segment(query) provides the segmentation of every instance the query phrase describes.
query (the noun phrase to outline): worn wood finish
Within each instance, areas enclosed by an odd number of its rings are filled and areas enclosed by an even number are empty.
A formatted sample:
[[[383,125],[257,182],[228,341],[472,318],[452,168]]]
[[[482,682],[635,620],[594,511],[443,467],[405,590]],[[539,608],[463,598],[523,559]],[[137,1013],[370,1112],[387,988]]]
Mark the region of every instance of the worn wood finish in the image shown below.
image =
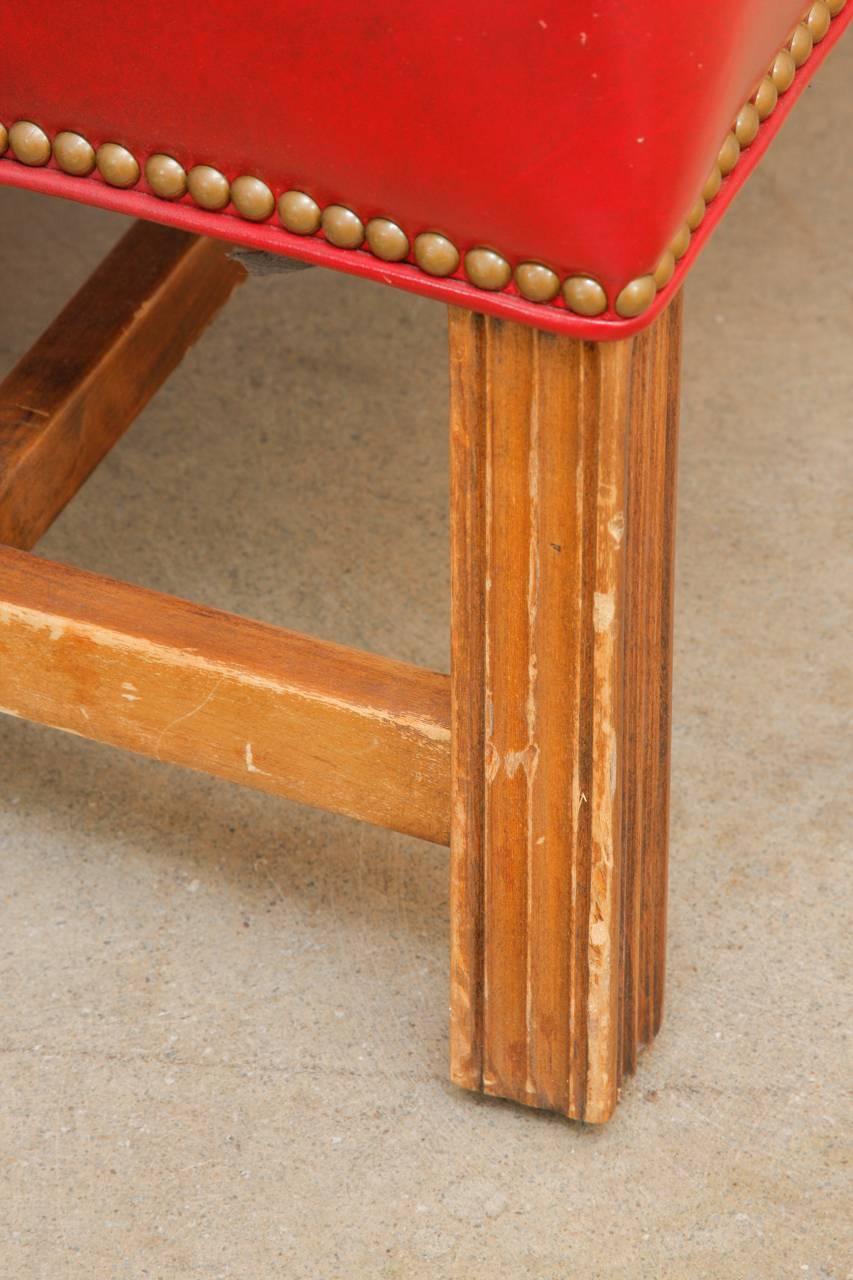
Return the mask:
[[[449,840],[449,677],[216,611],[0,547],[0,708],[8,713],[362,819],[440,843]]]
[[[659,1022],[665,894],[672,487],[680,314],[676,305],[642,339],[588,345],[462,311],[451,311],[452,546],[451,1073],[457,1084],[591,1121],[607,1120],[616,1103],[623,1065],[632,1066],[637,1042],[648,1039]]]
[[[682,298],[680,293],[656,323],[636,337],[629,442],[626,559],[623,743],[624,922],[623,927],[623,1072],[635,1070],[638,1049],[650,1043],[660,1028],[663,1010],[667,902],[675,524]]]
[[[245,274],[244,269],[228,259],[220,242],[140,221],[131,228],[39,340],[0,385],[0,542],[23,549],[31,548],[175,367]]]

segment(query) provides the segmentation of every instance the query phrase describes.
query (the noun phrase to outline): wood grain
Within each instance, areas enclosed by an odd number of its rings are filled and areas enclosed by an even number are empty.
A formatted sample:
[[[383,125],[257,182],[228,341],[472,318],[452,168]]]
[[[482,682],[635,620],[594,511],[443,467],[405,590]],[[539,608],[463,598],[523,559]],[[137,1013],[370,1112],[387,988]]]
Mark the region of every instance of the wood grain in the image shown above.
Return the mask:
[[[651,541],[664,526],[669,532],[677,367],[670,348],[678,327],[678,311],[661,320],[648,338],[588,345],[462,311],[450,311],[451,372],[452,724],[451,869],[451,1075],[458,1084],[591,1121],[606,1120],[616,1104],[623,1065],[634,1060],[623,1039],[643,1033],[656,1006],[638,990],[659,991],[663,931],[660,897],[665,881],[665,800],[659,764],[668,757],[659,737],[668,734],[668,640],[671,612],[666,550],[656,558]],[[640,748],[625,719],[641,722],[650,756],[636,783],[640,799],[629,803]],[[667,447],[631,444],[633,432],[662,431]]]
[[[243,268],[228,259],[220,242],[140,221],[134,225],[0,386],[0,542],[23,549],[32,547],[161,385],[246,274]]]
[[[625,872],[624,885],[623,1071],[635,1070],[638,1049],[651,1043],[661,1026],[664,998],[668,854],[676,486],[682,297],[679,293],[655,325],[637,335],[634,365],[628,463],[626,570],[625,680],[622,752],[627,783],[624,789]]]
[[[0,547],[0,708],[8,713],[378,824],[443,844],[449,840],[449,677],[203,607]]]

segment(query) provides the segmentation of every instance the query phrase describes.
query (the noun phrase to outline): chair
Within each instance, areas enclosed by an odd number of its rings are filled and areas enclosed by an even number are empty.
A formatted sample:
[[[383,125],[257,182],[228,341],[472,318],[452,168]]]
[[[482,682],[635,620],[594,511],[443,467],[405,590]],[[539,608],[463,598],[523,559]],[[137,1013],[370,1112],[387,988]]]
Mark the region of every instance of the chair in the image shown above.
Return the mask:
[[[661,1026],[665,951],[674,505],[682,283],[691,263],[853,12],[844,0],[735,0],[693,6],[671,0],[544,0],[536,5],[437,0],[427,9],[381,0],[279,0],[263,5],[116,0],[109,6],[49,0],[14,12],[0,45],[0,182],[133,215],[139,220],[0,388],[0,706],[14,714],[451,846],[451,1078],[459,1085],[595,1123],[612,1115],[623,1079]],[[31,549],[246,274],[227,244],[364,276],[447,303],[450,318],[452,661],[449,677],[212,610],[34,557]]]

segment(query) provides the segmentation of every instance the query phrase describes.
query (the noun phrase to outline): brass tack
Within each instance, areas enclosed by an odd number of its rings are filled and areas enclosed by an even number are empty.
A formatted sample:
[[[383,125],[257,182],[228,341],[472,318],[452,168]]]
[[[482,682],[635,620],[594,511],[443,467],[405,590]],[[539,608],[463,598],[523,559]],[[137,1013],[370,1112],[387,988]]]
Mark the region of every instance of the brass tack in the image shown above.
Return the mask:
[[[414,243],[414,252],[416,261],[423,270],[432,275],[439,276],[449,276],[459,268],[459,252],[451,241],[438,233],[425,231],[417,236]]]
[[[252,175],[241,175],[231,183],[231,199],[239,214],[245,219],[257,222],[262,222],[269,218],[275,207],[275,200],[272,192],[265,182]]]
[[[290,232],[300,235],[313,235],[319,230],[321,223],[321,209],[317,202],[308,194],[298,190],[290,190],[280,196],[278,202],[279,217],[284,227]]]
[[[73,176],[86,176],[92,172],[95,166],[95,152],[88,140],[76,132],[63,131],[56,135],[53,145],[53,154],[59,168],[64,172]]]
[[[324,209],[322,215],[322,226],[325,237],[329,242],[338,247],[352,249],[360,247],[365,237],[365,230],[361,219],[351,210],[342,205],[332,204]]]
[[[686,221],[688,227],[691,232],[695,230],[701,223],[705,215],[706,207],[704,199],[700,197],[693,205],[688,213]]]
[[[225,208],[230,200],[230,185],[225,175],[211,166],[200,164],[191,168],[187,178],[188,189],[193,199],[200,207],[210,211],[219,211]]]
[[[569,310],[577,314],[590,317],[597,316],[607,309],[607,297],[604,289],[598,281],[591,277],[575,276],[565,280],[563,284],[563,296]]]
[[[671,250],[667,249],[662,256],[657,265],[653,274],[653,279],[658,290],[664,287],[671,279],[674,273],[675,267],[675,257]]]
[[[646,275],[632,281],[622,289],[616,299],[615,308],[618,314],[623,317],[628,318],[637,316],[648,309],[655,297],[657,290],[654,276]]]
[[[394,262],[403,260],[408,256],[410,247],[408,239],[403,230],[394,222],[385,218],[378,217],[370,220],[366,228],[366,237],[369,248],[378,257],[386,261]]]
[[[133,186],[140,178],[140,169],[138,163],[130,151],[119,144],[112,142],[107,142],[99,146],[96,153],[96,161],[98,169],[105,182],[115,187],[126,188]]]
[[[512,270],[509,263],[499,254],[489,248],[477,247],[465,253],[465,270],[469,280],[477,287],[488,290],[497,291],[507,287],[512,277]]]
[[[0,155],[4,154],[8,146],[8,132],[6,128],[3,124],[0,124]]]
[[[793,83],[796,72],[796,64],[792,55],[788,50],[784,49],[777,54],[770,68],[770,75],[778,92],[783,93],[787,91]]]
[[[156,195],[165,199],[179,199],[187,192],[187,175],[182,165],[174,158],[165,154],[157,153],[148,157],[145,166],[146,180]]]
[[[834,19],[843,10],[848,0],[827,0],[827,4],[831,15]]]
[[[533,262],[527,262],[519,265],[515,272],[515,281],[520,293],[528,300],[539,303],[550,302],[557,294],[560,287],[559,277],[553,270],[541,264]]]
[[[708,176],[702,190],[702,197],[706,203],[710,203],[716,196],[720,190],[722,178],[719,167],[715,164]]]
[[[51,154],[51,144],[48,135],[37,125],[29,121],[22,120],[14,122],[9,130],[8,139],[11,149],[17,160],[29,166],[41,166],[46,164]]]
[[[675,258],[677,260],[684,256],[690,243],[691,235],[690,228],[685,221],[681,226],[671,242],[669,247]]]
[[[794,60],[796,67],[800,67],[807,61],[811,54],[813,46],[812,35],[807,25],[800,23],[795,28],[788,43],[788,47]]]
[[[775,83],[771,76],[764,76],[752,98],[760,120],[762,121],[769,117],[775,108],[778,101],[778,91]]]
[[[814,44],[818,43],[823,40],[829,30],[832,16],[829,6],[822,0],[816,0],[808,12],[806,22]]]
[[[740,156],[740,145],[734,133],[729,133],[724,141],[718,154],[717,161],[721,174],[725,177],[734,170]]]
[[[735,136],[741,148],[747,148],[755,139],[760,129],[760,119],[758,111],[752,103],[748,102],[741,109],[736,119],[734,130]]]

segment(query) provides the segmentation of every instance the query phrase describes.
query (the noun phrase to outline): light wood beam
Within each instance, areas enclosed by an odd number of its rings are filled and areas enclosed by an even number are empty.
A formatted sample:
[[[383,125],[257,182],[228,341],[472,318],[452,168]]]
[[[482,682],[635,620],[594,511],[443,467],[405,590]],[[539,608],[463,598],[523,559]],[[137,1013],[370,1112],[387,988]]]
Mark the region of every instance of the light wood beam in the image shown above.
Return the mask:
[[[444,844],[449,840],[449,680],[447,676],[210,609],[0,547],[0,710],[97,740]]]
[[[134,224],[36,343],[0,385],[0,542],[26,550],[33,546],[173,370],[246,273],[242,267],[228,259],[220,242],[140,221]]]

